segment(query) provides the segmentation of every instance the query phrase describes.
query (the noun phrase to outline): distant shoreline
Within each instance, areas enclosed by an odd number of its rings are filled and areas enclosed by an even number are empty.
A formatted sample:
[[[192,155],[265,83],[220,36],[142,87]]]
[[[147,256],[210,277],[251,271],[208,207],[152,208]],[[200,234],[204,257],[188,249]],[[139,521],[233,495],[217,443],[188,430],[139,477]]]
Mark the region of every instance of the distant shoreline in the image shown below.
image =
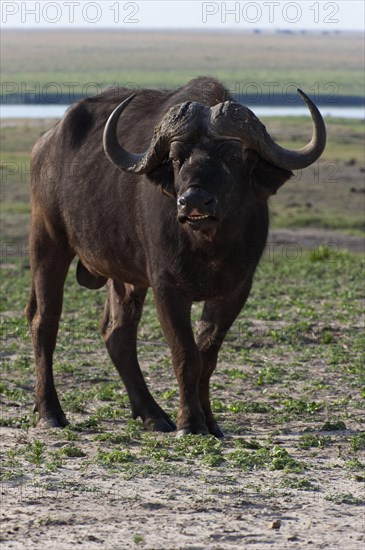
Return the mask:
[[[0,105],[70,105],[81,99],[89,96],[75,93],[71,96],[68,94],[47,94],[47,101],[44,100],[44,96],[39,96],[29,93],[29,97],[24,97],[24,94],[9,94],[5,96],[0,96]],[[300,106],[304,104],[297,94],[263,94],[261,93],[259,97],[255,94],[246,94],[239,96],[235,96],[237,101],[246,105],[267,107],[292,106]],[[339,95],[330,96],[327,94],[314,95],[312,98],[318,106],[325,107],[365,107],[365,96]]]

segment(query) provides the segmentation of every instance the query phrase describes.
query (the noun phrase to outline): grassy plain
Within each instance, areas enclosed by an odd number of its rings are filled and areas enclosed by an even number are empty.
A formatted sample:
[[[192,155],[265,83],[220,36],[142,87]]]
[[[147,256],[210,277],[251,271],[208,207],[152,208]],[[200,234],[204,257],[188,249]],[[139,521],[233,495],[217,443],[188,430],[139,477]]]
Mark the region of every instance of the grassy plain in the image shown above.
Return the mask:
[[[60,397],[72,425],[65,430],[37,431],[32,411],[34,376],[30,337],[22,313],[29,284],[29,270],[20,262],[8,264],[3,275],[1,328],[4,344],[1,385],[2,481],[9,531],[2,542],[24,542],[37,531],[36,542],[52,536],[60,547],[70,548],[70,541],[79,541],[88,548],[90,533],[103,540],[112,536],[115,525],[127,548],[137,536],[150,547],[184,547],[193,537],[202,547],[213,546],[219,536],[219,548],[231,548],[233,536],[237,548],[243,543],[242,532],[257,533],[252,541],[283,548],[288,536],[303,544],[321,544],[341,537],[344,548],[361,549],[361,510],[365,503],[362,487],[365,479],[364,381],[361,279],[365,265],[360,257],[323,248],[291,257],[284,246],[264,258],[256,276],[253,291],[246,307],[232,329],[223,348],[218,369],[212,380],[213,408],[227,436],[224,441],[198,436],[177,439],[172,435],[145,433],[139,421],[131,421],[127,396],[98,335],[98,323],[106,291],[90,292],[77,286],[74,266],[67,281],[63,320],[55,358],[55,374]],[[153,394],[172,417],[176,416],[178,397],[168,351],[158,324],[152,298],[149,294],[139,333],[139,358]],[[168,524],[193,513],[195,520],[186,531],[182,524],[160,531],[161,511]],[[34,525],[26,521],[31,508],[38,511]],[[283,529],[274,536],[270,524],[279,521]],[[116,505],[123,513],[123,520],[110,515]],[[193,315],[197,319],[201,306],[195,305]],[[22,509],[25,521],[12,511]]]
[[[364,72],[363,39],[362,34],[291,34],[287,35],[213,32],[202,33],[192,32],[103,31],[57,30],[39,32],[29,30],[13,31],[5,30],[2,34],[2,63],[3,93],[10,89],[13,82],[16,91],[40,89],[41,95],[58,89],[67,94],[69,90],[93,93],[95,86],[86,87],[91,82],[103,87],[115,83],[121,85],[175,87],[198,75],[209,75],[218,77],[234,92],[239,84],[244,94],[248,83],[255,83],[258,90],[268,93],[270,89],[267,83],[277,83],[276,93],[284,93],[288,84],[293,82],[310,93],[332,94],[337,95],[363,95]]]

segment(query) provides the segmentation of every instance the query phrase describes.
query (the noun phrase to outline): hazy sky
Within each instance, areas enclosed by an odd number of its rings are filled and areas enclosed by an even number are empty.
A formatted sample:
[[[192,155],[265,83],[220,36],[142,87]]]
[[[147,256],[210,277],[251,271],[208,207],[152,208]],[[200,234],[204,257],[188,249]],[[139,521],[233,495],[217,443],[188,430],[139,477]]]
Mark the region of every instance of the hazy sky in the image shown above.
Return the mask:
[[[317,30],[364,30],[364,0],[338,0],[334,2],[323,0],[316,1],[312,0],[287,1],[272,0],[211,2],[195,0],[188,1],[170,0],[120,1],[97,0],[19,1],[1,0],[1,20],[2,28],[19,27],[51,28],[70,27],[97,28],[106,27],[130,29],[167,28],[221,29],[252,30],[256,29]]]

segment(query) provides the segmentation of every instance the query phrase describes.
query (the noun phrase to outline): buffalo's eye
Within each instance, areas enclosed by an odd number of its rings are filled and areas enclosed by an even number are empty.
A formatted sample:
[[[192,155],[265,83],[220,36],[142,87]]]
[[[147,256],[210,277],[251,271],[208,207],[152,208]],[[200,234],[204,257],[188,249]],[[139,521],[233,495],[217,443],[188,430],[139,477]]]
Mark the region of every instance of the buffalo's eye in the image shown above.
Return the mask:
[[[170,161],[171,160],[173,165],[178,167],[179,166],[181,165],[181,161],[179,159],[175,159],[170,157]]]
[[[174,166],[178,168],[182,166],[185,161],[188,157],[189,154],[186,146],[180,142],[173,142],[170,148],[169,157],[172,162]]]
[[[223,162],[228,165],[233,167],[238,165],[242,163],[242,147],[239,143],[235,142],[230,142],[223,144],[219,147],[218,153]]]

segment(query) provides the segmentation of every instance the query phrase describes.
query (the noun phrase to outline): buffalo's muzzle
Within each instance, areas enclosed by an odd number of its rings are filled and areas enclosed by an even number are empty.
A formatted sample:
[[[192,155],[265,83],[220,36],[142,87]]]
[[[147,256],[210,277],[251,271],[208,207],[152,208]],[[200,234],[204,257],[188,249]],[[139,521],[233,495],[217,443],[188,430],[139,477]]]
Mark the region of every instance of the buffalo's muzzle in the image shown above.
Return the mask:
[[[207,221],[216,221],[217,209],[217,198],[205,191],[196,187],[192,187],[177,199],[178,217],[179,221],[183,223],[188,222],[186,223],[197,225]]]

